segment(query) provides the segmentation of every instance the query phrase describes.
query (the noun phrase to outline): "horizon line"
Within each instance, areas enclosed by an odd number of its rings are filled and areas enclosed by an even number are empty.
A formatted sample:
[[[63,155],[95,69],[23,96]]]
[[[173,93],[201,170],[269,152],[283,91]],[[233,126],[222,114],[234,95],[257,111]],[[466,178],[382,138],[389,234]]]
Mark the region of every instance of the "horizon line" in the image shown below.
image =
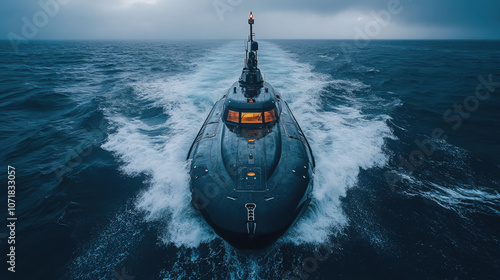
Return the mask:
[[[441,39],[429,38],[373,38],[360,40],[351,38],[264,38],[256,40],[305,40],[329,40],[333,41],[337,40],[348,41],[413,41],[500,41],[500,39],[492,38],[445,38]],[[104,38],[106,39],[98,38],[72,39],[73,38],[64,39],[59,38],[55,39],[30,39],[22,42],[24,43],[39,41],[212,41],[223,40],[227,41],[232,40],[230,41],[242,40],[246,41],[248,39],[238,38],[170,38],[154,38],[142,39],[120,38]],[[6,39],[0,39],[0,41],[5,41],[9,42],[12,40]]]

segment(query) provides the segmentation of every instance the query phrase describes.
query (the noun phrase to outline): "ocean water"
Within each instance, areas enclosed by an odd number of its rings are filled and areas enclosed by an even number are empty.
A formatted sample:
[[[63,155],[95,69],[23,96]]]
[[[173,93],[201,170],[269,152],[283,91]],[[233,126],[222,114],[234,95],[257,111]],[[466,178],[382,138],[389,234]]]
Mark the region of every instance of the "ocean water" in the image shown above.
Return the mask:
[[[5,169],[8,165],[16,167],[16,273],[7,272],[7,229],[0,231],[2,269],[10,279],[202,279],[499,279],[500,266],[500,41],[373,41],[269,40],[260,42],[259,65],[265,76],[289,104],[311,145],[316,159],[312,204],[295,226],[273,246],[265,250],[254,252],[236,250],[217,237],[191,207],[186,157],[189,147],[212,106],[240,75],[244,54],[243,41],[31,41],[15,52],[7,41],[0,42],[0,71],[1,159]],[[7,207],[7,187],[1,192],[4,211]],[[7,225],[7,210],[2,212],[1,220]]]

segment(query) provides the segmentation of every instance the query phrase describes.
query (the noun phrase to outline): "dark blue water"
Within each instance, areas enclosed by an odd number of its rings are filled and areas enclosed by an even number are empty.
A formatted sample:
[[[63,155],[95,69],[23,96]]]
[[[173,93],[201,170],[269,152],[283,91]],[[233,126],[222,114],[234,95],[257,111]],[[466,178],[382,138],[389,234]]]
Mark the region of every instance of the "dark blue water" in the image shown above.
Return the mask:
[[[273,247],[260,252],[243,252],[233,249],[218,238],[190,206],[186,157],[190,145],[213,104],[240,74],[244,55],[242,42],[222,41],[136,41],[34,41],[23,45],[17,54],[7,42],[0,42],[0,139],[2,164],[16,167],[16,273],[7,272],[7,187],[1,192],[3,229],[0,233],[2,269],[10,279],[132,279],[254,279],[499,279],[500,269],[500,41],[372,41],[362,45],[352,41],[261,41],[259,64],[267,79],[287,100],[311,144],[317,161],[312,204],[303,218]]]

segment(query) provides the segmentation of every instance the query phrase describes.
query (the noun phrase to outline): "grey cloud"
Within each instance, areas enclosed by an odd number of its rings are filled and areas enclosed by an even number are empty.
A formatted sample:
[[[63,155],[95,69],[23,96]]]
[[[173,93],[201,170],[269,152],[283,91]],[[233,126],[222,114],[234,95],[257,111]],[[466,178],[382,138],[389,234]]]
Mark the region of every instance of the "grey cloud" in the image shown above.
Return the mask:
[[[252,0],[157,0],[157,4],[136,3],[128,8],[118,8],[125,0],[64,0],[70,3],[61,6],[58,14],[49,20],[48,24],[39,29],[34,39],[154,39],[239,38],[243,37],[242,30],[246,30],[246,16],[251,9],[256,14],[257,24],[266,25],[261,34],[264,38],[353,38],[355,26],[364,24],[349,21],[357,12],[360,18],[370,17],[370,11],[378,11],[387,8],[388,2],[393,0],[360,0],[342,1],[320,0],[313,1],[293,0]],[[383,38],[412,38],[412,31],[415,38],[469,38],[500,39],[500,18],[497,14],[500,9],[500,1],[492,0],[478,0],[474,1],[462,0],[399,0],[404,9],[400,14],[392,16],[393,25],[387,28],[383,34]],[[59,1],[63,0],[6,0],[0,12],[0,38],[6,38],[9,32],[22,35],[23,17],[32,20],[33,15],[41,9],[38,2]],[[343,26],[332,26],[339,24]]]

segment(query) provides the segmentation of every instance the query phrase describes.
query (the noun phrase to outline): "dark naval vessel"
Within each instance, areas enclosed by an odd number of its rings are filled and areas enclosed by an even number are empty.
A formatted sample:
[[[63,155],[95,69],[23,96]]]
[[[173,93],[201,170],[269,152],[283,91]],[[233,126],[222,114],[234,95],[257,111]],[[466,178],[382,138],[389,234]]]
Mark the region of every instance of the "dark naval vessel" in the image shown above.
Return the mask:
[[[269,83],[265,82],[257,65],[258,44],[254,39],[252,28],[254,23],[253,14],[249,14],[250,35],[247,42],[245,64],[240,77],[213,107],[191,146],[187,157],[190,162],[190,186],[192,194],[192,203],[218,235],[234,247],[245,249],[255,249],[267,247],[273,243],[291,227],[308,205],[312,189],[312,180],[315,164],[312,151],[305,136],[287,104]]]

